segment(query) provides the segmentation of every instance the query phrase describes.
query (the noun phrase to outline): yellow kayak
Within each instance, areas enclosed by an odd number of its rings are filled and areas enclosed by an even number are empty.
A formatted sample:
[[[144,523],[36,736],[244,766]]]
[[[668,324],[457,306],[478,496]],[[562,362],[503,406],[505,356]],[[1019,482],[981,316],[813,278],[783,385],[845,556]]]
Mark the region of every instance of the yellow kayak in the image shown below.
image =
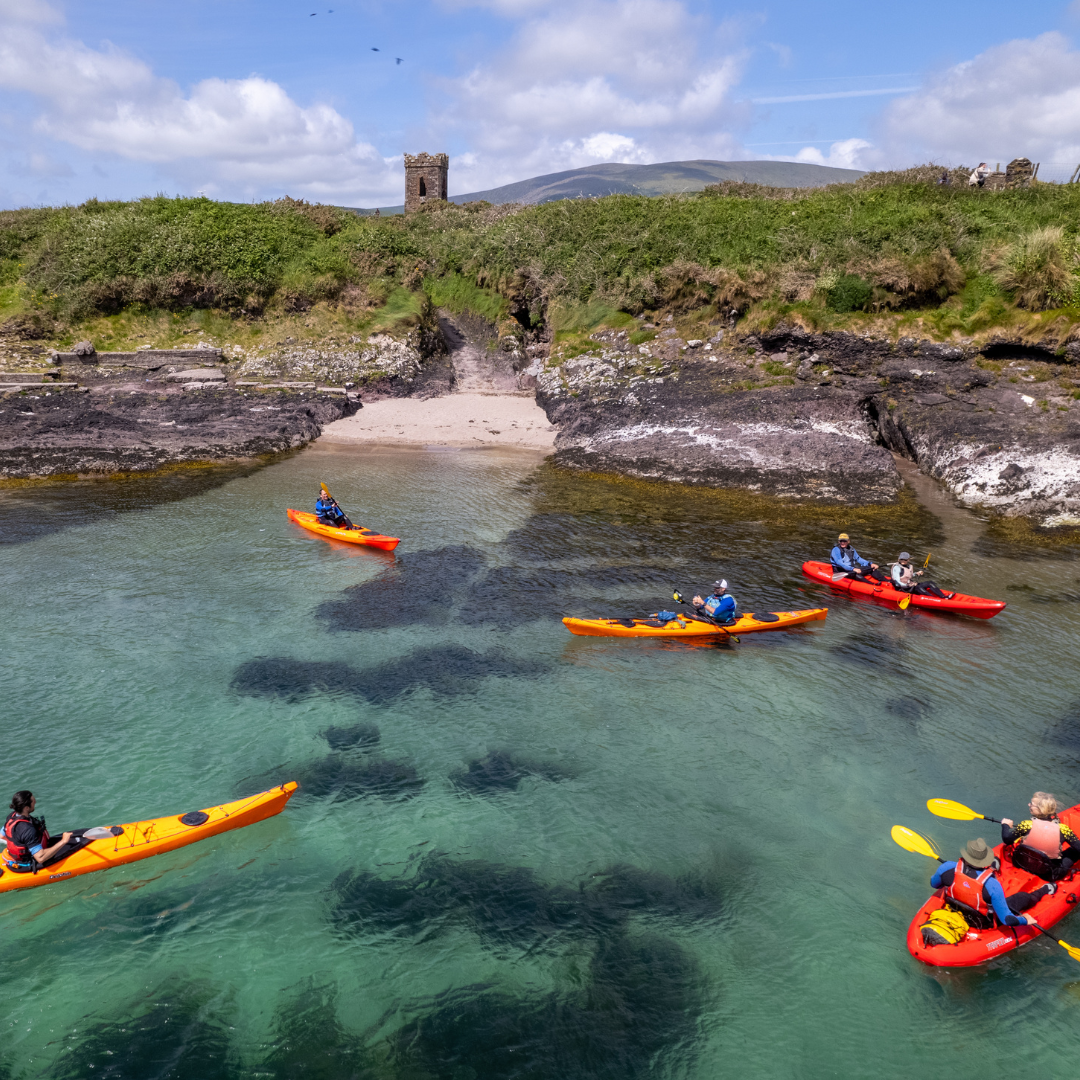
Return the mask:
[[[747,613],[732,623],[722,627],[695,616],[682,614],[667,622],[662,622],[654,617],[635,619],[589,619],[563,618],[563,623],[572,634],[583,636],[626,637],[698,638],[742,634],[759,631],[781,630],[814,621],[825,620],[828,608],[818,608],[793,611]]]
[[[221,833],[255,823],[280,813],[298,786],[294,781],[248,797],[202,810],[120,825],[95,827],[82,832],[91,842],[72,854],[34,873],[12,871],[0,857],[3,872],[0,878],[0,892],[39,886],[143,859],[179,848]]]

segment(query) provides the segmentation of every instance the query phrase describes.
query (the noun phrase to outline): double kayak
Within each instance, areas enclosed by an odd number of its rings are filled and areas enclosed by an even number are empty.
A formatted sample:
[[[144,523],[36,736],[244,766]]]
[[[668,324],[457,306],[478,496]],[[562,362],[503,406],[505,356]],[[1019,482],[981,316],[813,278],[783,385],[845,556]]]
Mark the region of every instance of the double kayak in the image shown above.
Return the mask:
[[[969,929],[965,938],[955,944],[925,945],[920,929],[932,912],[944,906],[943,890],[938,890],[917,912],[907,932],[907,947],[915,958],[931,966],[944,967],[969,967],[979,965],[1014,949],[1040,936],[1038,929],[1026,926],[1008,926],[982,930]],[[1056,893],[1042,898],[1023,914],[1033,916],[1044,929],[1050,928],[1076,907],[1080,896],[1080,881],[1074,882],[1071,878],[1059,882]],[[1033,891],[1046,883],[1035,875],[1014,865],[1009,848],[999,844],[994,850],[1001,867],[999,878],[1006,897],[1022,891]],[[1080,830],[1080,804],[1059,813],[1059,819],[1075,831]]]
[[[401,539],[376,533],[372,530],[357,526],[346,528],[331,526],[320,522],[314,513],[286,509],[288,518],[301,527],[317,534],[349,543],[369,546],[388,551],[394,550]]]
[[[180,848],[221,833],[250,825],[280,813],[299,785],[290,782],[249,797],[202,810],[120,825],[103,826],[77,831],[88,843],[72,854],[33,873],[12,871],[0,858],[0,866],[4,867],[0,880],[0,892],[34,887],[133,862]]]
[[[626,637],[703,638],[743,634],[758,631],[781,630],[813,621],[825,620],[828,608],[805,609],[807,610],[754,613],[745,614],[733,622],[720,627],[709,621],[690,615],[680,614],[665,623],[655,617],[632,619],[615,619],[609,618],[591,619],[563,618],[563,623],[572,634],[583,636]]]
[[[853,595],[866,596],[880,601],[897,603],[909,596],[911,607],[961,614],[982,619],[990,619],[1006,608],[1007,603],[955,592],[947,599],[929,595],[916,595],[893,588],[890,584],[864,582],[843,576],[834,579],[834,571],[830,562],[807,561],[802,566],[802,571],[807,577]]]

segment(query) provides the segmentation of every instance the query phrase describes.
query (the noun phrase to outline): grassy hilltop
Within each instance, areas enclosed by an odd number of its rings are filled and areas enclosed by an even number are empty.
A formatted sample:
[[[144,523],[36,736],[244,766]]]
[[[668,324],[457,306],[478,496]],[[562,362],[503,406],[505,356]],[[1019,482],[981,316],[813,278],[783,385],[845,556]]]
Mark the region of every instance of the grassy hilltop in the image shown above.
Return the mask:
[[[624,195],[519,206],[431,204],[415,216],[374,218],[288,199],[252,205],[163,197],[0,212],[0,324],[22,335],[62,343],[90,334],[100,348],[177,343],[196,331],[233,341],[294,325],[298,336],[335,328],[358,333],[416,325],[434,305],[481,313],[508,333],[545,324],[566,335],[659,309],[705,320],[737,311],[746,327],[763,327],[784,319],[812,328],[844,327],[891,336],[977,336],[996,329],[1063,342],[1080,323],[1080,186],[1037,184],[1026,190],[989,192],[932,183],[941,171],[927,167],[897,174],[870,174],[856,183],[806,190],[726,183],[700,193],[652,197]]]

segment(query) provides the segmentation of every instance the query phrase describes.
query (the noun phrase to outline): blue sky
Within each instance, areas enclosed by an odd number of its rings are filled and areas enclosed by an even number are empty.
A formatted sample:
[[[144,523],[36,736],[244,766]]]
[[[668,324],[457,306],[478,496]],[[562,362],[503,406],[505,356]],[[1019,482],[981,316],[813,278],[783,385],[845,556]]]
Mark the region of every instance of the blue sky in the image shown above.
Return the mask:
[[[384,205],[401,201],[401,152],[446,150],[451,154],[450,193],[478,190],[526,177],[604,161],[783,158],[862,168],[905,165],[932,159],[948,164],[1005,161],[1022,154],[1044,162],[1040,175],[1065,178],[1080,161],[1080,0],[1025,6],[1004,0],[812,4],[783,0],[746,4],[664,0],[418,0],[414,2],[263,0],[96,0],[0,0],[0,207],[134,197],[159,191],[243,200],[292,196],[351,205]]]

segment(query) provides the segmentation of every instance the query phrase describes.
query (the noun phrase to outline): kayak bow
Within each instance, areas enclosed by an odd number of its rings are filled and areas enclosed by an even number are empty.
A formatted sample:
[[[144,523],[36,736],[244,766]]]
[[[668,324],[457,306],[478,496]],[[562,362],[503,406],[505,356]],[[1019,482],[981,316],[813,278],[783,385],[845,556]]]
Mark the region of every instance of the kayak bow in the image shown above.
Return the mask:
[[[131,823],[121,826],[104,826],[85,831],[95,836],[87,845],[65,858],[34,873],[19,873],[5,867],[0,878],[0,892],[34,887],[136,861],[177,849],[221,833],[250,825],[280,813],[298,786],[294,781],[249,797],[199,811]]]

